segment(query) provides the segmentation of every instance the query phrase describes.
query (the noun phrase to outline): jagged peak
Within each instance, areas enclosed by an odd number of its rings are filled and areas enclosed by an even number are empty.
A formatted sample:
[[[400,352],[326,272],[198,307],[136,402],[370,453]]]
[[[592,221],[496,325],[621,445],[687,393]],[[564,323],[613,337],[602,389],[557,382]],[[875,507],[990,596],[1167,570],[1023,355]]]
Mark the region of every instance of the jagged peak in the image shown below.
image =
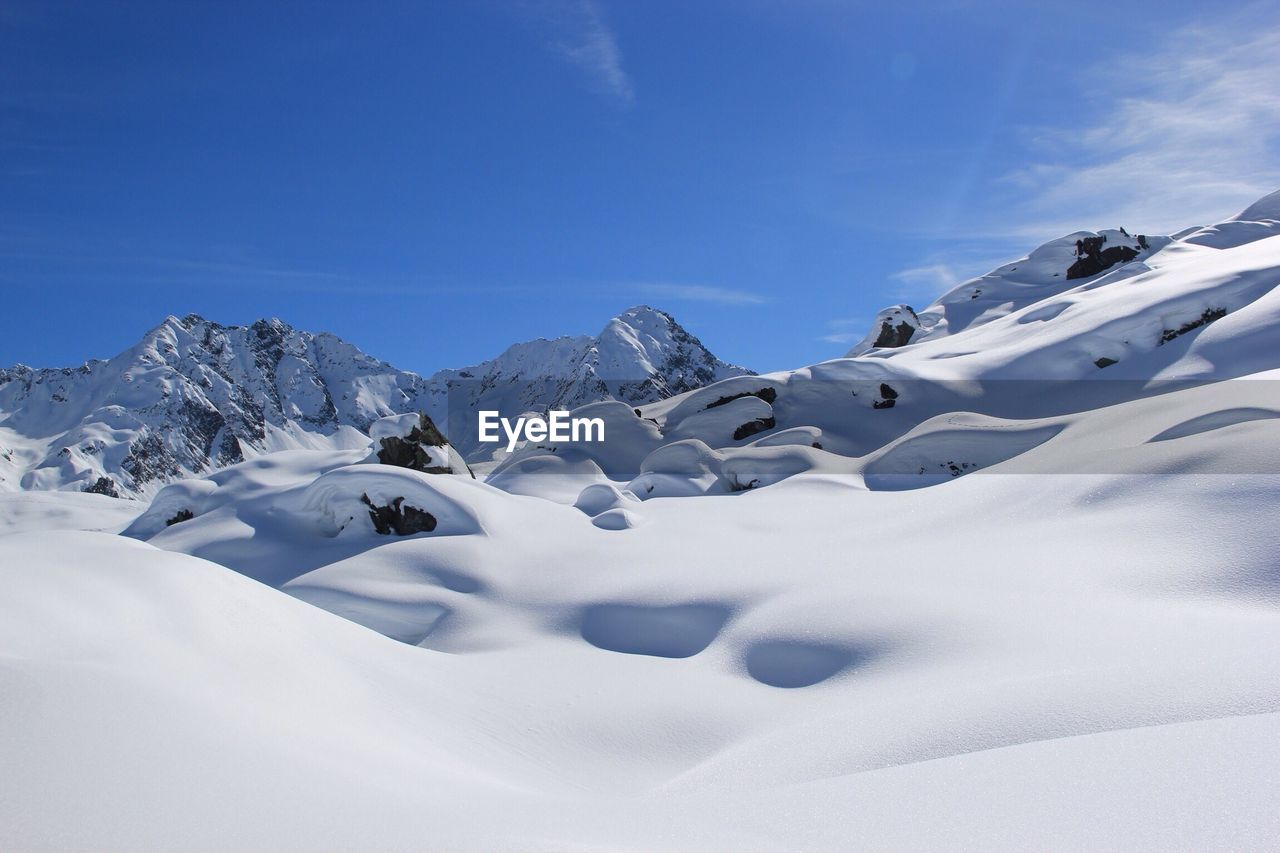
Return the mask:
[[[286,333],[294,331],[292,326],[278,317],[271,317],[269,318],[260,318],[251,323],[247,328],[255,330],[260,329],[269,329]]]
[[[166,315],[161,322],[147,332],[142,338],[143,342],[154,340],[157,336],[166,335],[190,334],[195,329],[201,326],[209,326],[218,327],[217,324],[211,323],[197,313],[189,313],[182,317],[172,314]]]
[[[639,328],[655,324],[678,327],[679,324],[670,313],[657,309],[645,304],[640,304],[628,308],[611,319],[610,323],[619,323]]]
[[[295,331],[294,327],[279,317],[259,318],[246,325],[226,325],[210,320],[195,312],[191,312],[181,317],[171,313],[148,332],[147,337],[167,329],[175,331],[191,332],[197,328],[205,328],[224,331],[248,330],[252,331],[263,330],[270,330],[288,334]]]

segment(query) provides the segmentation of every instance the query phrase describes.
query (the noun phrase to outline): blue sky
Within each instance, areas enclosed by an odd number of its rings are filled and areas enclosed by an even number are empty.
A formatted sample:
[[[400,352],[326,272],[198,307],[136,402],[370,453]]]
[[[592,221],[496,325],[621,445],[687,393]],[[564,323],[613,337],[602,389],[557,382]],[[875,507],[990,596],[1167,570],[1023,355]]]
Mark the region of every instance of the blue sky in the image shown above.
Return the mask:
[[[276,315],[298,327],[334,332],[401,367],[427,373],[492,357],[515,340],[597,332],[611,316],[638,302],[668,309],[721,357],[761,370],[790,368],[841,354],[881,306],[905,300],[919,307],[949,286],[1072,229],[1122,226],[1151,234],[1226,217],[1280,185],[1280,15],[1266,4],[1140,3],[1026,4],[551,0],[547,2],[197,3],[58,3],[6,0],[0,17],[0,364],[69,365],[119,352],[166,315],[195,312],[228,325]]]

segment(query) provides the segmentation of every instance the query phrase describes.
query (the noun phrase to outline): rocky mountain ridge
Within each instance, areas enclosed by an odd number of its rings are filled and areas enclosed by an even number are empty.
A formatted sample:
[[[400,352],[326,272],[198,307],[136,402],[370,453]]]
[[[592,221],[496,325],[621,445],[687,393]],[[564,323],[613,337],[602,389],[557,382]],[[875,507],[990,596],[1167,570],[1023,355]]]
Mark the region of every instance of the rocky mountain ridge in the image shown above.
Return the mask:
[[[667,313],[639,305],[611,320],[599,335],[533,341],[514,345],[490,362],[424,377],[376,359],[335,335],[298,330],[278,319],[263,319],[245,326],[226,326],[195,315],[168,317],[132,347],[109,360],[91,360],[76,368],[36,369],[21,365],[0,371],[0,489],[77,489],[118,496],[144,496],[171,480],[214,470],[267,452],[292,449],[351,449],[367,445],[369,428],[378,418],[410,412],[427,412],[440,423],[457,422],[479,406],[516,411],[574,406],[615,397],[633,404],[647,403],[748,371],[720,361]],[[474,452],[464,435],[458,449]]]

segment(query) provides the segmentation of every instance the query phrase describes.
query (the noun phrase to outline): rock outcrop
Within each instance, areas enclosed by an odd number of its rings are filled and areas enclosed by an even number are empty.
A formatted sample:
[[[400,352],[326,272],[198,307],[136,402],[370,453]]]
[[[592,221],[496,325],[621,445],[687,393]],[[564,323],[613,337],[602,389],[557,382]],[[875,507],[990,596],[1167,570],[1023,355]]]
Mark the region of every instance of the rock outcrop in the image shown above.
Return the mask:
[[[373,451],[366,462],[395,466],[430,474],[454,474],[475,477],[462,457],[451,445],[429,416],[424,413],[410,413],[379,419],[369,430],[374,443]]]
[[[1094,276],[1117,264],[1127,263],[1137,257],[1149,245],[1145,235],[1139,235],[1135,238],[1136,246],[1121,244],[1103,248],[1107,241],[1107,234],[1081,238],[1076,241],[1076,261],[1066,270],[1066,279],[1071,280]],[[1120,233],[1127,235],[1123,228]]]
[[[910,306],[905,304],[898,304],[881,310],[876,316],[871,325],[871,329],[865,338],[850,350],[849,356],[860,355],[872,349],[883,348],[898,348],[908,345],[921,327],[920,318]]]

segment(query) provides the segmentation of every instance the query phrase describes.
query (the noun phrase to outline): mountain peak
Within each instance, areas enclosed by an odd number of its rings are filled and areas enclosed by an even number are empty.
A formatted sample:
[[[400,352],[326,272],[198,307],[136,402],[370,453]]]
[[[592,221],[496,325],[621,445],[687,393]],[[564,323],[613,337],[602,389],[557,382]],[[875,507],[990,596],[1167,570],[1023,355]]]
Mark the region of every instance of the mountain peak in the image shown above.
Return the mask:
[[[615,316],[607,323],[603,335],[611,326],[618,325],[642,331],[682,328],[670,313],[642,304],[629,308]]]
[[[674,322],[674,318],[669,313],[645,304],[637,304],[619,313],[615,319],[629,319],[662,318]]]
[[[391,367],[332,334],[302,331],[275,317],[258,319],[247,325],[224,326],[194,314],[168,316],[136,344],[109,361],[92,362],[77,370],[13,370],[0,373],[0,407],[6,426],[31,441],[31,462],[15,472],[24,489],[83,489],[108,478],[110,488],[125,496],[146,496],[168,480],[199,474],[272,450],[356,446],[374,421],[390,415],[423,411],[444,425],[455,408],[464,415],[478,405],[512,412],[564,408],[617,397],[634,405],[654,401],[727,377],[750,372],[718,360],[665,312],[637,305],[612,320],[598,337],[586,335],[513,345],[499,357],[470,369],[442,371],[429,378]],[[475,445],[460,427],[454,444],[462,451]]]

